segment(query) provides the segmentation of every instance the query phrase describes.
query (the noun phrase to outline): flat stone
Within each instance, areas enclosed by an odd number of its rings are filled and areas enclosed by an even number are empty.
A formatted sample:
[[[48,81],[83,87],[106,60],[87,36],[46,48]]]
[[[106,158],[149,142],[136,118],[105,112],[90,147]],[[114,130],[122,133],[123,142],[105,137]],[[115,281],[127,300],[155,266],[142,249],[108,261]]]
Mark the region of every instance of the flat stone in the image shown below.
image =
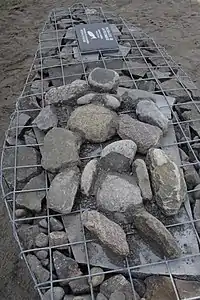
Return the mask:
[[[48,223],[46,219],[43,219],[39,221],[39,225],[43,228],[48,229]]]
[[[41,263],[37,258],[35,255],[29,254],[26,257],[26,258],[31,270],[35,276],[38,282],[41,283],[45,282],[49,280],[50,274],[46,269],[42,267]]]
[[[162,258],[166,257],[170,259],[179,257],[181,253],[176,241],[169,231],[166,228],[161,222],[152,215],[149,213],[144,209],[137,211],[134,215],[134,223],[136,228],[139,232],[140,235],[144,238],[145,242],[149,244],[153,251],[157,254]]]
[[[49,189],[47,196],[48,204],[49,208],[57,212],[62,213],[67,213],[71,212],[74,202],[75,197],[78,189],[80,176],[78,167],[73,169],[67,169],[57,175],[56,176],[53,180]],[[66,197],[67,194],[67,199]]]
[[[76,294],[80,295],[81,294],[85,294],[89,292],[90,292],[90,286],[89,286],[87,278],[80,278],[69,282],[69,285],[73,293],[73,294],[77,295]]]
[[[152,200],[152,193],[149,176],[147,168],[145,163],[144,160],[140,159],[136,159],[133,164],[133,172],[137,173],[136,174],[137,180],[137,184],[138,184],[141,191],[142,198],[149,201]]]
[[[91,159],[86,165],[82,173],[81,178],[81,187],[82,193],[83,193],[87,196],[91,195],[93,192],[94,185],[96,176],[97,174],[97,170],[98,160],[96,159]]]
[[[83,295],[74,297],[73,300],[92,300],[91,295],[87,294],[89,295]]]
[[[121,34],[120,30],[119,30],[115,24],[110,24],[111,31],[113,32],[114,36],[120,36]]]
[[[125,173],[129,173],[130,171],[130,160],[126,157],[116,152],[110,152],[109,154],[101,158],[100,161],[99,166],[100,164],[100,168],[108,172],[113,171],[111,172]]]
[[[43,171],[41,174],[35,177],[34,177],[26,184],[21,192],[22,193],[17,194],[16,201],[17,204],[28,209],[32,211],[39,212],[41,211],[42,207],[42,201],[44,198],[46,194],[45,186],[46,188],[45,181],[45,175]],[[34,190],[34,189],[37,191],[23,192],[29,190]],[[38,189],[44,189],[42,190],[37,190]]]
[[[35,239],[35,243],[38,248],[42,248],[48,246],[48,241],[49,243],[48,237],[47,235],[43,233],[39,233],[36,237]]]
[[[65,294],[65,292],[63,288],[58,286],[54,286],[56,287],[52,287],[52,289],[50,289],[46,292],[45,293],[43,296],[43,300],[52,300],[51,295],[53,295],[53,299],[56,300],[62,300]]]
[[[78,47],[73,47],[74,58],[78,61],[81,62],[85,62],[98,61],[99,59],[99,53],[91,53],[83,54],[85,53],[80,53],[80,49],[79,51]]]
[[[47,259],[45,259],[41,260],[41,263],[43,267],[47,267],[48,268],[50,261],[48,257]],[[50,269],[50,268],[49,267],[49,269]]]
[[[93,269],[92,267],[90,272],[92,276],[93,275],[91,278],[91,282],[93,287],[97,287],[98,286],[104,281],[105,277],[104,270],[102,268],[98,267],[93,267]],[[94,276],[94,275],[98,273],[102,273],[102,274]]]
[[[82,220],[83,224],[90,232],[94,233],[103,244],[109,248],[114,252],[117,254],[124,256],[128,255],[129,251],[129,247],[126,240],[126,235],[122,228],[117,224],[113,222],[98,212],[93,210],[94,211],[84,211],[82,214]]]
[[[115,97],[109,94],[108,94],[104,96],[104,102],[105,106],[114,110],[118,109],[120,106],[120,101]]]
[[[152,92],[155,91],[156,83],[155,81],[151,80],[138,80],[136,83],[138,89],[141,90]]]
[[[8,131],[8,137],[16,138],[16,126],[17,128],[17,136],[19,136],[23,133],[24,127],[25,126],[29,123],[30,119],[30,116],[27,114],[23,113],[19,114],[20,113],[16,114],[12,120],[11,119],[10,128],[13,128]]]
[[[157,204],[165,215],[169,216],[177,214],[185,198],[186,191],[186,187],[182,171],[179,168],[165,153],[162,149],[150,149],[148,156],[148,162],[151,176],[152,186]]]
[[[20,97],[17,102],[17,106],[19,110],[27,110],[26,113],[28,115],[32,117],[33,118],[35,118],[39,112],[41,108],[38,103],[36,99],[36,96],[30,95],[26,95],[28,96]]]
[[[25,144],[28,145],[33,145],[35,144],[36,146],[37,142],[34,132],[33,134],[33,131],[31,131],[27,132],[24,136]]]
[[[20,139],[18,137],[17,142],[15,137],[13,137],[7,136],[6,141],[7,144],[12,146],[19,145],[24,145],[24,142]]]
[[[48,251],[46,250],[40,250],[36,252],[36,255],[38,259],[43,260],[47,258],[48,256]]]
[[[194,165],[185,165],[187,166],[183,166],[184,173],[184,177],[187,185],[188,190],[192,190],[194,187],[200,183],[200,177],[195,168]]]
[[[120,275],[115,275],[106,280],[102,283],[100,287],[100,291],[102,294],[108,298],[110,297],[112,293],[118,292],[122,292],[125,296],[125,299],[128,300],[139,300],[140,298],[136,292],[132,290],[132,288],[131,284],[123,275],[119,274]],[[134,296],[135,293],[135,298]]]
[[[162,134],[162,132],[158,127],[148,124],[141,122],[130,117],[129,115],[124,114],[119,116],[119,122],[118,135],[123,139],[129,139],[133,141],[137,144],[137,150],[142,154],[146,154],[149,149],[156,146],[157,145]]]
[[[102,294],[103,293],[98,293],[96,299],[97,300],[107,300],[109,299]]]
[[[129,218],[133,218],[132,217],[133,212],[142,206],[142,199],[139,187],[137,185],[133,177],[127,176],[125,177],[116,175],[108,174],[99,186],[96,197],[97,205],[99,209],[109,215],[110,218],[126,222]]]
[[[119,82],[119,86],[122,87],[129,88],[131,89],[135,87],[135,84],[133,80],[128,76],[122,75],[124,76],[120,76]]]
[[[49,242],[50,246],[56,246],[63,245],[65,246],[59,247],[58,246],[58,250],[64,249],[68,249],[68,245],[64,245],[65,244],[69,243],[68,238],[68,236],[66,232],[62,231],[54,231],[50,233],[49,238]]]
[[[22,218],[26,216],[27,215],[27,211],[24,209],[17,209],[16,208],[15,213],[16,218]]]
[[[153,101],[146,100],[142,100],[144,101],[141,101],[137,104],[136,111],[137,116],[140,121],[145,122],[158,127],[164,132],[162,133],[166,133],[168,128],[168,118],[166,118]]]
[[[113,70],[100,68],[95,68],[95,69],[91,71],[88,77],[88,81],[91,87],[98,91],[105,92],[110,92],[116,90],[117,86],[118,88],[119,81],[119,77],[118,73]]]
[[[126,75],[126,72],[129,76],[130,72],[133,76],[139,77],[143,77],[149,69],[147,65],[144,63],[139,62],[131,60],[125,62],[123,67],[123,71]]]
[[[112,293],[109,299],[110,300],[126,300],[125,294],[121,292],[117,291],[113,293]]]
[[[124,43],[123,45],[119,45],[119,51],[113,52],[115,51],[111,52],[106,52],[105,51],[104,56],[109,57],[126,57],[129,53],[131,49],[131,46],[129,42]]]
[[[173,300],[177,298],[170,277],[162,276],[150,276],[145,279],[145,283],[147,287],[146,294],[145,292],[144,299],[147,300]],[[200,285],[199,281],[194,281],[182,280],[174,278],[173,278],[176,289],[181,300],[182,299],[187,299],[198,298],[200,293]]]
[[[35,243],[35,239],[36,237],[40,232],[39,226],[37,225],[22,224],[17,230],[17,233],[22,244],[23,249],[27,250],[33,248],[35,248],[36,244]]]
[[[50,218],[50,227],[51,231],[59,231],[63,230],[63,225],[57,218],[51,217]]]
[[[111,138],[116,133],[117,121],[117,114],[104,107],[91,104],[88,105],[85,105],[81,107],[76,108],[71,115],[68,122],[68,126],[71,130],[76,131],[80,133],[88,140],[92,142],[103,142]]]
[[[160,86],[166,94],[166,95],[174,97],[178,97],[189,96],[185,89],[174,79],[170,79],[170,80],[165,81],[161,83],[160,84],[160,85],[156,88],[160,90]]]
[[[72,132],[66,129],[62,128],[52,128],[46,135],[44,139],[44,144],[42,156],[42,164],[43,168],[51,172],[54,172],[66,167],[78,164],[79,160],[78,149],[79,151],[79,141],[76,135]]]
[[[32,94],[36,94],[37,98],[42,99],[42,94],[46,92],[49,88],[49,82],[46,80],[34,80],[31,85],[31,92]]]
[[[68,28],[64,36],[65,39],[68,40],[75,40],[76,38],[75,28],[71,27],[73,28]]]
[[[193,104],[191,110],[185,111],[182,113],[182,116],[183,120],[188,121],[193,120],[195,120],[190,122],[190,126],[198,135],[199,137],[200,135],[200,129],[199,112],[199,108],[198,106],[198,110]]]
[[[50,105],[46,105],[48,106],[44,107],[36,118],[35,120],[34,118],[33,124],[37,124],[35,125],[41,130],[47,131],[48,130],[52,128],[57,126],[58,122],[57,115],[56,117],[55,111]]]
[[[48,104],[53,104],[64,103],[69,105],[71,104],[75,104],[77,99],[79,98],[88,92],[89,88],[86,81],[82,80],[76,80],[69,84],[65,85],[57,87],[58,88],[52,88],[46,93],[45,98],[45,103]]]

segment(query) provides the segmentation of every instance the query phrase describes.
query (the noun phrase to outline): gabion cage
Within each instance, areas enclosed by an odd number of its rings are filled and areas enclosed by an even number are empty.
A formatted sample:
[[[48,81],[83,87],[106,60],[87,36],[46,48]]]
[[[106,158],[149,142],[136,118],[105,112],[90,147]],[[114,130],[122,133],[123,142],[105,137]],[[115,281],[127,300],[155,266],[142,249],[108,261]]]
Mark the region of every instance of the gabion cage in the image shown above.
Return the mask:
[[[131,291],[124,293],[126,299],[154,299],[145,297],[141,292],[136,282],[153,275],[164,276],[169,280],[171,286],[173,299],[182,300],[191,300],[200,299],[200,283],[198,284],[200,272],[199,234],[198,224],[200,220],[194,212],[198,204],[199,162],[200,136],[200,120],[199,91],[189,77],[175,61],[167,54],[165,50],[139,28],[119,17],[105,11],[100,7],[88,8],[83,4],[78,4],[66,9],[53,10],[50,14],[39,37],[39,45],[37,50],[23,90],[16,104],[16,109],[11,118],[11,122],[5,137],[1,161],[1,172],[3,197],[13,228],[13,232],[20,248],[20,254],[25,261],[30,272],[41,299],[76,299],[75,295],[88,295],[79,299],[101,299],[96,295],[102,290],[93,284],[93,278],[103,275],[106,280],[117,274],[122,274],[130,284]],[[130,253],[125,257],[116,257],[113,253],[109,256],[98,243],[96,238],[90,235],[82,223],[82,214],[87,209],[95,209],[94,196],[88,197],[78,192],[72,211],[68,213],[59,213],[50,209],[45,196],[48,192],[52,181],[55,175],[42,168],[41,159],[44,148],[44,137],[46,132],[42,131],[32,122],[45,106],[45,94],[52,88],[70,84],[76,80],[85,80],[88,84],[88,76],[95,67],[114,70],[120,75],[119,88],[117,92],[117,97],[127,97],[131,98],[130,91],[134,90],[135,99],[149,98],[154,100],[162,113],[169,119],[168,132],[159,140],[158,148],[164,150],[169,156],[184,172],[187,185],[187,191],[184,202],[177,215],[168,217],[157,212],[154,202],[145,204],[146,209],[160,220],[175,238],[181,250],[181,256],[176,258],[158,257],[138,236],[137,230],[130,224],[122,225],[130,248]],[[79,24],[94,24],[97,23],[108,23],[119,46],[115,51],[81,52],[74,27]],[[81,269],[80,275],[59,278],[54,266],[55,260],[53,256],[56,251],[75,260]],[[101,157],[101,151],[108,144],[104,143],[94,143],[90,145],[86,142],[80,150],[81,170],[92,159]],[[61,244],[55,246],[49,242],[50,235],[52,231],[52,220],[68,234],[68,240]],[[24,205],[20,206],[16,200],[23,193],[36,197],[41,198],[41,208],[37,211],[29,209]],[[67,127],[68,112],[62,104],[55,107],[59,113],[58,127]],[[127,105],[123,103],[117,110],[118,115],[127,114],[135,119],[135,108],[130,101]],[[178,280],[194,281],[197,285],[188,296],[184,292],[180,286]],[[34,237],[42,232],[49,238],[45,246],[35,246]],[[43,264],[33,261],[36,254],[44,250]],[[43,176],[30,188],[24,188],[30,180],[39,175]],[[76,283],[79,279],[77,285],[81,286],[80,291],[72,293],[72,289],[68,284],[72,282]],[[59,286],[63,287],[65,293],[56,298],[54,288]],[[90,272],[93,266],[101,267],[102,272]],[[82,289],[81,283],[88,282],[88,288]],[[34,268],[41,269],[40,275]],[[194,184],[192,176],[197,179]]]

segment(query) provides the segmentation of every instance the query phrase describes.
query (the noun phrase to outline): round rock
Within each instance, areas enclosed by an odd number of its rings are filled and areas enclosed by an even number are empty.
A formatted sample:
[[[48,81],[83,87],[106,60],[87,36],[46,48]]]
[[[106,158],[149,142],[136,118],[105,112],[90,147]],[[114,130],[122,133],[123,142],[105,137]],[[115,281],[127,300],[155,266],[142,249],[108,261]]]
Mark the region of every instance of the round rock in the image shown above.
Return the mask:
[[[90,105],[85,105],[76,109],[72,113],[68,122],[68,126],[71,130],[76,131],[82,134],[84,138],[92,142],[98,143],[103,142],[111,138],[116,132],[118,121],[117,114],[104,107],[92,104],[88,104]]]
[[[15,213],[16,218],[21,218],[25,217],[27,213],[25,209],[17,209],[16,208]]]
[[[45,247],[48,246],[48,236],[46,234],[42,233],[41,233],[37,235],[35,241],[36,246],[39,248]]]
[[[105,92],[110,92],[116,90],[119,84],[119,74],[113,70],[100,68],[96,68],[92,70],[88,77],[88,81],[91,87],[98,91]]]
[[[120,102],[117,98],[112,95],[107,94],[106,96],[105,94],[104,101],[105,106],[114,110],[115,110],[119,108],[121,103]]]
[[[48,255],[48,251],[46,250],[39,250],[41,251],[37,251],[36,254],[37,258],[41,260],[42,260],[46,259]]]
[[[53,294],[53,299],[56,300],[62,300],[65,294],[65,292],[63,288],[61,287],[56,286],[58,287],[53,287],[52,290],[50,288],[43,296],[43,300],[51,300],[52,298],[51,299],[51,294]]]
[[[119,292],[121,291],[117,291],[113,293],[112,293],[109,299],[110,300],[126,300],[126,298],[124,294],[125,293]]]
[[[91,279],[92,285],[93,287],[97,287],[99,285],[103,282],[105,278],[105,274],[101,274],[101,275],[92,276]],[[103,269],[102,269],[99,267],[95,267],[91,268],[91,275],[95,275],[97,273],[102,273],[104,272]]]

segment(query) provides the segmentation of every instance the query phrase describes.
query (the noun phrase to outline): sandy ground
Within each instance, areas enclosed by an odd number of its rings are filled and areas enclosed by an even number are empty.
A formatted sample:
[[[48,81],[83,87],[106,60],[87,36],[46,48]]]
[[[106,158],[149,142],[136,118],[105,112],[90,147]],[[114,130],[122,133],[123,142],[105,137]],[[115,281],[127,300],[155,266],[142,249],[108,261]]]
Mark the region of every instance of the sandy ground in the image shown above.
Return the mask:
[[[51,9],[58,7],[71,5],[73,1],[45,0],[0,0],[0,76],[0,141],[2,146],[4,132],[8,125],[10,114],[13,110],[16,99],[22,88],[36,49],[38,33]],[[105,8],[109,8],[139,25],[165,47],[175,60],[179,62],[192,78],[200,88],[200,30],[199,26],[200,16],[200,1],[178,0],[180,1],[166,0],[104,0],[101,5]],[[19,259],[19,250],[12,236],[11,225],[9,222],[6,211],[0,202],[0,300],[35,300],[39,299],[36,293],[23,261]],[[95,2],[86,0],[85,4],[95,4]]]

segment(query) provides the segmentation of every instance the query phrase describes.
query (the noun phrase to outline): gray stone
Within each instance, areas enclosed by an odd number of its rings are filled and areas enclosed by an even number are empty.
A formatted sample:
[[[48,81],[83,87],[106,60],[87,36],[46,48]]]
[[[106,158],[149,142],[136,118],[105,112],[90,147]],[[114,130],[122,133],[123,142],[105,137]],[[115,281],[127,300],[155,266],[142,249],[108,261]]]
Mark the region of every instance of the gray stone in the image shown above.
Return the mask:
[[[91,295],[87,294],[89,295],[83,295],[74,297],[73,300],[92,300]]]
[[[48,269],[49,262],[50,262],[48,258],[46,259],[41,260],[41,263],[43,267],[47,267]]]
[[[193,120],[195,121],[191,121],[189,125],[190,125],[190,126],[198,135],[199,137],[200,135],[200,127],[199,114],[199,110],[200,108],[197,104],[198,110],[195,105],[192,104],[192,106],[190,110],[187,110],[182,113],[182,116],[183,120],[188,121]]]
[[[100,287],[100,292],[108,298],[110,297],[112,293],[118,292],[122,292],[125,296],[125,299],[128,300],[139,300],[140,298],[136,292],[135,293],[134,294],[131,285],[131,284],[123,275],[119,274],[120,275],[115,275],[104,281]],[[135,296],[133,295],[135,294]]]
[[[192,164],[183,166],[185,180],[187,185],[188,190],[190,190],[194,188],[194,187],[200,183],[200,177],[195,168],[194,165],[190,165]]]
[[[163,70],[166,70],[161,72],[160,69],[161,71],[160,67],[159,69],[152,70],[148,72],[147,71],[147,75],[146,73],[147,77],[152,79],[156,78],[160,80],[161,82],[164,78],[164,80],[169,79],[170,79],[171,73],[172,72],[167,72],[165,67],[165,69]]]
[[[124,43],[123,45],[119,45],[119,51],[111,52],[104,53],[104,56],[109,57],[126,57],[129,53],[131,49],[131,46],[129,42]]]
[[[103,274],[104,272],[102,268],[98,267],[95,267],[91,268],[91,272],[90,270],[91,275],[93,275],[91,278],[91,282],[93,287],[97,287],[98,286],[103,282],[105,278],[105,274]],[[96,274],[98,273],[102,273],[102,274],[94,276]]]
[[[56,53],[56,50],[59,46],[60,48],[62,38],[64,34],[64,32],[62,31],[52,31],[52,29],[51,29],[43,31],[40,35],[41,45],[41,52],[43,57],[48,54],[48,55],[52,55]]]
[[[64,36],[65,39],[70,40],[75,40],[76,38],[75,28],[71,27],[73,28],[68,28]]]
[[[63,225],[57,218],[51,217],[50,218],[50,227],[51,231],[59,231],[63,230]]]
[[[133,141],[137,144],[137,151],[143,154],[146,154],[149,149],[156,146],[157,145],[162,134],[162,132],[158,127],[147,124],[134,119],[129,116],[129,115],[124,114],[119,116],[119,122],[118,135],[123,139],[129,139]]]
[[[29,254],[26,257],[26,258],[31,270],[35,276],[38,282],[41,283],[45,282],[49,280],[50,274],[46,269],[42,267],[41,263],[37,258],[35,255]]]
[[[36,237],[35,240],[35,244],[38,248],[42,248],[48,246],[48,241],[49,243],[48,237],[47,235],[43,233],[39,233]]]
[[[48,223],[46,219],[43,219],[39,221],[39,225],[44,228],[47,229],[48,229]]]
[[[28,132],[24,135],[25,144],[28,145],[33,145],[35,144],[36,146],[37,142],[35,135],[32,130]]]
[[[186,189],[185,183],[182,171],[165,153],[162,149],[150,149],[148,155],[148,162],[151,176],[152,186],[157,204],[165,215],[169,216],[177,214],[182,204],[185,199]]]
[[[40,250],[36,252],[36,255],[38,259],[43,260],[47,258],[48,256],[48,251],[46,250]]]
[[[30,120],[30,116],[24,113],[16,113],[11,121],[10,126],[11,129],[8,132],[8,137],[16,138],[16,132],[19,137],[22,133],[24,129],[24,126],[26,126]],[[17,133],[16,130],[16,126],[17,128]]]
[[[140,279],[134,278],[132,279],[135,290],[141,298],[143,297],[146,291],[146,287],[144,281]]]
[[[112,293],[109,299],[110,300],[126,300],[125,294],[119,291],[115,291],[117,292]]]
[[[118,153],[124,156],[129,159],[130,164],[131,164],[135,156],[137,149],[137,145],[131,140],[122,140],[118,141],[111,143],[104,148],[101,153],[101,158],[106,156],[107,155],[112,152]]]
[[[96,159],[91,159],[86,165],[82,173],[81,178],[81,189],[83,193],[87,196],[91,195],[93,192],[93,191],[95,180],[97,173],[97,168],[98,160]]]
[[[79,51],[78,47],[73,47],[74,58],[78,61],[80,62],[84,61],[82,62],[89,62],[98,61],[99,59],[99,53],[90,53],[84,54],[86,53],[80,53],[80,49]]]
[[[16,202],[17,204],[28,209],[32,211],[39,212],[41,211],[42,207],[42,201],[44,198],[46,194],[45,186],[45,175],[43,171],[41,174],[37,176],[32,178],[24,187],[22,191],[18,194],[17,193]],[[28,190],[35,190],[37,191],[32,191],[28,192]]]
[[[196,202],[194,208],[194,218],[195,220],[199,220],[199,221],[195,222],[194,224],[198,233],[200,234],[200,204],[200,199],[198,198],[197,197]]]
[[[74,165],[77,165],[79,161],[79,157],[78,152],[80,144],[78,139],[76,135],[72,132],[66,129],[62,128],[52,128],[46,135],[44,139],[44,144],[42,156],[42,164],[43,168],[51,172],[54,172],[63,168]]]
[[[200,199],[200,184],[196,185],[198,186],[195,186],[193,194],[195,199]]]
[[[118,36],[117,37],[121,35],[121,32],[120,31],[115,24],[110,24],[111,31],[113,32],[114,36]]]
[[[53,289],[50,289],[44,294],[42,299],[45,300],[52,300],[51,295],[53,295],[53,300],[62,300],[65,294],[65,292],[63,288],[58,286],[54,287],[51,288]]]
[[[178,97],[189,96],[185,89],[178,83],[176,79],[172,79],[165,81],[159,84],[160,85],[156,88],[160,90],[162,88],[166,95],[174,97]]]
[[[90,286],[89,286],[87,278],[83,278],[85,277],[77,279],[76,279],[72,281],[69,282],[69,285],[74,295],[75,294],[84,294],[90,292]]]
[[[125,221],[132,217],[133,212],[142,206],[142,199],[141,195],[140,190],[133,178],[134,177],[127,176],[125,177],[117,175],[108,174],[104,179],[100,185],[97,191],[96,199],[98,208],[104,212],[117,221],[122,221],[127,222]]]
[[[156,83],[155,81],[151,80],[138,80],[136,83],[138,89],[151,92],[155,91]]]
[[[156,104],[152,101],[146,100],[142,100],[144,101],[140,101],[137,105],[136,112],[137,116],[140,121],[145,122],[158,127],[165,133],[167,132],[168,126],[168,120],[159,109]]]
[[[62,231],[54,231],[50,233],[49,238],[49,242],[50,246],[59,246],[58,249],[59,250],[64,249],[68,249],[68,245],[65,245],[63,244],[65,244],[69,243],[68,238],[68,236],[66,232]],[[61,247],[60,245],[64,245]]]
[[[17,233],[22,244],[23,249],[27,250],[33,248],[35,248],[36,244],[35,245],[35,240],[36,236],[40,233],[40,230],[38,225],[33,225],[23,224],[17,229]]]
[[[119,82],[119,86],[122,87],[129,88],[131,89],[135,87],[135,84],[133,80],[128,76],[127,76],[123,75],[125,76],[120,76]]]
[[[53,109],[49,104],[48,106],[44,107],[39,114],[35,119],[33,122],[34,125],[35,123],[37,127],[41,130],[47,131],[48,130],[52,128],[57,126],[58,120],[54,110]]]
[[[20,110],[30,110],[25,113],[34,118],[35,117],[36,117],[39,112],[41,108],[38,103],[35,96],[30,95],[26,95],[28,96],[21,97],[18,99],[17,104],[17,108]],[[36,110],[34,111],[30,111],[32,110]]]
[[[65,296],[63,300],[74,300],[74,296],[72,295],[65,295]]]
[[[129,173],[130,171],[130,160],[126,157],[116,152],[110,152],[110,153],[100,159],[100,168],[105,170],[108,172],[113,171],[111,172],[125,173]]]
[[[102,294],[103,293],[98,293],[96,299],[97,300],[107,300],[109,299]]]
[[[45,133],[37,128],[38,127],[34,127],[33,130],[35,134],[37,142],[37,144],[39,144],[39,146],[38,146],[40,151],[41,155],[43,155],[43,151],[44,147],[43,145],[44,141]]]
[[[7,144],[12,146],[15,145],[13,146],[18,145],[24,145],[24,142],[18,138],[16,142],[16,138],[14,137],[7,136],[6,141]]]
[[[100,68],[95,68],[90,73],[88,77],[88,81],[91,87],[98,91],[105,92],[110,92],[116,90],[117,86],[118,88],[119,81],[119,77],[118,73],[113,70]]]
[[[34,80],[31,85],[31,92],[32,94],[36,94],[37,98],[42,99],[42,94],[46,92],[49,88],[49,82],[45,79],[46,80],[42,79],[44,80]]]
[[[72,113],[68,122],[68,126],[71,130],[76,131],[80,133],[88,140],[92,142],[103,142],[111,138],[116,133],[117,123],[117,114],[104,107],[91,104],[88,105],[85,105],[76,109]]]
[[[67,19],[68,18],[62,18],[61,20],[57,22],[57,25],[58,29],[65,29],[71,27],[72,27],[73,23],[73,20],[71,18]]]
[[[115,97],[111,95],[108,94],[104,96],[104,102],[105,106],[114,110],[118,109],[120,106],[120,101]]]
[[[87,94],[77,99],[77,104],[79,105],[83,105],[91,103],[96,96],[98,94],[94,93],[91,93]]]
[[[179,257],[181,253],[181,252],[174,238],[171,234],[161,222],[152,215],[149,213],[144,209],[143,209],[139,211],[137,211],[134,215],[134,222],[135,226],[139,233],[144,239],[147,244],[149,244],[153,251],[162,258],[166,257],[166,258],[170,259]]]
[[[145,283],[147,287],[144,297],[145,300],[173,300],[177,298],[174,288],[171,281],[170,277],[162,276],[150,276],[145,279]],[[200,291],[200,285],[199,281],[194,281],[182,280],[174,278],[173,278],[176,289],[181,300],[182,299],[196,299],[199,297]]]
[[[78,168],[73,168],[75,169],[67,169],[57,175],[56,176],[53,180],[50,187],[47,195],[48,207],[53,210],[60,213],[67,213],[71,212],[74,202],[75,197],[79,186],[80,173]]]
[[[83,224],[90,232],[94,233],[103,244],[109,248],[114,252],[117,254],[124,256],[128,255],[129,251],[129,247],[127,242],[126,239],[126,235],[122,228],[117,224],[113,222],[98,212],[96,211],[92,210],[90,211],[84,211],[82,214],[82,220]]]
[[[143,77],[149,69],[147,65],[144,63],[131,60],[124,62],[123,70],[125,74],[126,72],[129,76],[130,72],[133,76]]]
[[[45,103],[48,104],[56,104],[60,103],[71,104],[75,104],[77,99],[79,98],[88,92],[89,88],[86,81],[82,80],[76,80],[69,84],[65,85],[57,87],[58,88],[52,88],[46,93],[45,98]]]
[[[137,180],[137,184],[139,185],[141,192],[142,198],[145,200],[151,200],[152,198],[152,193],[149,176],[147,168],[145,163],[144,160],[140,159],[136,159],[133,164],[133,172],[137,173],[136,174]]]
[[[26,216],[27,215],[27,211],[24,209],[17,209],[16,208],[15,213],[16,218],[22,218]]]
[[[64,60],[63,63],[70,62],[73,60],[72,54],[72,50],[73,50],[72,46],[64,45],[64,46],[60,52],[60,58]]]

